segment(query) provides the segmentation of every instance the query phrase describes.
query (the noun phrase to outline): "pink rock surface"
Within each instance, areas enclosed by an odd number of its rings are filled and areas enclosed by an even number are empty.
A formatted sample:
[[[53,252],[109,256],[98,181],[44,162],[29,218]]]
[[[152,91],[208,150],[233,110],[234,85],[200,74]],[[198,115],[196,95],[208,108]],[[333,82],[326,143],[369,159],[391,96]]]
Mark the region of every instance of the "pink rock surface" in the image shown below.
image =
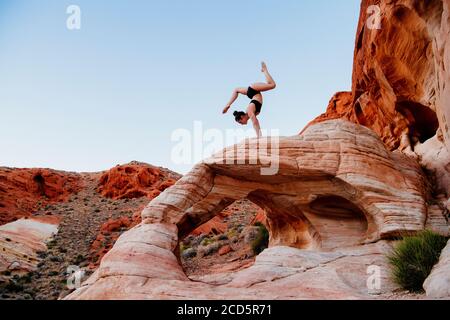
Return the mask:
[[[46,217],[44,218],[33,218],[21,219],[5,225],[0,226],[0,274],[6,271],[22,274],[35,270],[40,260],[37,254],[38,252],[47,250],[46,242],[50,240],[58,231],[58,227],[59,219],[55,217]]]
[[[338,299],[352,299],[371,298],[367,285],[367,266],[376,265],[382,269],[384,282],[381,294],[395,288],[388,280],[388,269],[384,255],[390,248],[390,244],[382,241],[375,244],[368,244],[401,233],[423,230],[427,217],[427,209],[423,175],[417,162],[400,153],[390,153],[375,133],[364,127],[342,120],[333,120],[311,126],[300,136],[281,139],[279,152],[280,170],[273,176],[261,176],[262,164],[250,165],[249,152],[241,153],[248,158],[242,159],[238,153],[232,160],[247,160],[238,165],[225,164],[222,153],[197,166],[188,174],[150,203],[142,213],[143,223],[121,236],[112,250],[105,256],[97,272],[79,289],[66,298],[70,299]],[[216,215],[234,201],[247,198],[266,210],[271,247],[258,257],[254,265],[247,269],[193,281],[186,277],[177,259],[179,240]],[[236,147],[247,151],[258,140],[251,140]]]
[[[424,288],[428,297],[433,298],[446,299],[450,299],[450,240],[447,245],[442,252],[438,263],[434,267],[431,273],[424,283]]]

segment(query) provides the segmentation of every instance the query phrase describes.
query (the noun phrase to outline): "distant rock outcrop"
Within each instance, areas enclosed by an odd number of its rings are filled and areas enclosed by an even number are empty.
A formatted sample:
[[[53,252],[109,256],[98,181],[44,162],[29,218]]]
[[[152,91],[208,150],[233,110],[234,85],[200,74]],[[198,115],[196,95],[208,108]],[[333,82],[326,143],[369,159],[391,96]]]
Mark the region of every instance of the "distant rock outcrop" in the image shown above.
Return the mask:
[[[155,167],[145,163],[134,161],[124,165],[119,165],[107,171],[103,172],[99,180],[97,190],[102,196],[115,200],[122,200],[135,199],[144,197],[152,199],[171,186],[182,176],[166,169]],[[102,225],[97,236],[91,247],[91,256],[95,258],[95,262],[90,265],[90,269],[95,269],[98,265],[105,254],[110,250],[112,246],[123,231],[132,228],[141,222],[141,209],[137,208],[132,217],[123,216],[115,219],[110,219]]]
[[[47,169],[24,169],[0,168],[0,225],[14,221],[23,217],[28,217],[39,208],[51,203],[62,202],[67,201],[71,194],[78,192],[82,188],[80,175],[75,173],[70,173]]]
[[[180,177],[172,172],[158,168],[152,166],[144,163],[133,162],[125,165],[119,165],[104,173],[101,177],[99,182],[98,191],[104,196],[115,200],[120,199],[128,199],[146,197],[153,199],[166,189],[174,184]]]
[[[102,225],[96,238],[92,244],[90,250],[90,254],[95,261],[90,264],[90,269],[94,269],[98,267],[102,258],[112,247],[115,242],[123,232],[132,228],[141,223],[141,217],[140,213],[143,209],[142,207],[133,214],[131,218],[126,216],[122,216],[116,219],[110,219]]]
[[[0,219],[1,223],[0,228],[0,299],[57,299],[60,294],[64,296],[68,289],[60,282],[67,280],[67,275],[62,271],[69,266],[75,265],[86,270],[87,274],[97,268],[102,258],[112,247],[117,238],[125,231],[141,223],[141,212],[149,200],[145,194],[142,198],[107,199],[97,191],[100,178],[109,172],[83,173],[75,173],[58,171],[47,169],[28,169],[0,168]],[[163,168],[157,168],[161,179],[152,186],[155,196],[173,184],[180,175]],[[128,185],[126,179],[130,179],[130,184],[134,186],[136,176],[132,174],[121,176],[123,184]],[[152,166],[135,162],[122,167],[147,168]],[[47,247],[45,243],[52,237]],[[54,282],[59,284],[56,288]]]
[[[225,233],[229,231],[227,225],[226,220],[230,220],[232,216],[242,211],[241,215],[242,214],[246,216],[251,216],[253,212],[263,211],[254,204],[248,201],[240,201],[234,203],[219,213],[213,218],[207,222],[203,224],[194,230],[191,234],[196,235],[220,234]],[[234,217],[234,219],[240,219],[240,222],[246,219],[241,219],[238,217]],[[256,220],[249,223],[252,224],[257,221]]]
[[[142,213],[143,222],[120,237],[114,247],[104,258],[95,274],[78,290],[68,297],[77,299],[180,298],[284,298],[320,297],[337,298],[368,297],[367,291],[362,292],[367,283],[358,281],[367,275],[358,256],[371,261],[377,256],[381,266],[385,262],[376,246],[363,244],[391,238],[402,233],[424,230],[427,219],[427,190],[424,176],[417,161],[397,152],[389,152],[376,134],[369,129],[343,120],[333,120],[311,126],[301,136],[281,138],[279,146],[279,171],[271,176],[260,175],[262,164],[251,157],[250,150],[258,145],[258,140],[251,140],[232,148],[241,151],[221,153],[196,167],[173,186],[150,203]],[[179,240],[216,215],[235,201],[246,197],[266,211],[271,250],[264,254],[251,269],[212,280],[210,284],[192,283],[184,273],[177,259]],[[303,272],[321,265],[325,266],[342,257],[348,264],[336,266],[339,270],[348,269],[350,265],[359,266],[358,272],[348,279],[355,287],[351,290],[329,274],[329,281],[315,283],[309,291],[297,290],[303,281],[315,282]],[[284,278],[292,276],[289,282],[296,290],[288,290]],[[272,260],[280,261],[280,269],[275,272]],[[298,249],[312,250],[310,254]],[[296,259],[297,255],[306,257]]]

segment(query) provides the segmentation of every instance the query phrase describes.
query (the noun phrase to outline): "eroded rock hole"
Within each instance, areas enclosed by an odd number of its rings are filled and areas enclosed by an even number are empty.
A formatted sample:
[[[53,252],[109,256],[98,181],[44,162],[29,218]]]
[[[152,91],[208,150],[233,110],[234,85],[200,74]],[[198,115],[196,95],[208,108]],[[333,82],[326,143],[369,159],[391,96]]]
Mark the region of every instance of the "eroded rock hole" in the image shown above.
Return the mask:
[[[45,196],[45,181],[44,177],[40,174],[36,174],[33,178],[33,180],[37,187],[37,193],[42,196]]]
[[[249,194],[248,199],[237,201],[228,206],[219,206],[223,211],[215,215],[213,219],[202,225],[187,235],[180,237],[179,251],[180,261],[186,274],[193,279],[199,279],[204,276],[228,272],[234,272],[251,266],[254,262],[257,255],[267,247],[284,246],[306,250],[329,251],[339,248],[350,247],[364,243],[367,239],[370,232],[369,227],[374,224],[368,221],[365,214],[357,205],[342,197],[333,195],[316,196],[311,200],[305,202],[303,197],[276,194],[258,191]],[[197,216],[192,211],[191,216]],[[187,226],[187,220],[182,225]]]
[[[364,127],[366,124],[366,122],[365,117],[360,104],[359,102],[356,102],[354,106],[355,114],[357,118],[359,124],[363,125]]]
[[[396,110],[402,114],[409,122],[409,135],[411,142],[413,146],[418,142],[424,143],[426,141],[435,136],[439,127],[439,122],[436,113],[431,109],[419,103],[410,101],[403,101],[397,103]]]
[[[184,270],[188,276],[192,277],[208,275],[239,270],[248,267],[253,264],[256,256],[269,246],[269,233],[265,223],[265,215],[263,210],[249,200],[239,200],[230,205],[212,219],[199,227],[180,241],[179,248],[180,259]]]
[[[409,18],[410,18],[411,14],[411,10],[406,7],[402,5],[400,5],[394,10],[393,15],[393,17],[397,19],[399,21],[404,21]]]
[[[310,203],[309,210],[305,210],[305,215],[320,235],[320,249],[326,250],[355,245],[360,244],[366,239],[368,228],[368,221],[362,210],[357,206],[348,200],[338,196],[322,196]]]

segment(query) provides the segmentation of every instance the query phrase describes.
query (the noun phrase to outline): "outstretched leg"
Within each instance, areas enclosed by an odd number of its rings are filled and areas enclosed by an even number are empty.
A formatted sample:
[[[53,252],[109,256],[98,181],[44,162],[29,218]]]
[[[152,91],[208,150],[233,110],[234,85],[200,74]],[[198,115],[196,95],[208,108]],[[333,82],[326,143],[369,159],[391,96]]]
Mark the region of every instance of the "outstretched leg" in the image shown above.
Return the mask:
[[[276,84],[274,80],[270,74],[267,68],[267,66],[263,61],[262,63],[262,71],[264,74],[266,78],[267,83],[258,83],[252,84],[252,88],[258,91],[263,92],[275,89],[276,88]]]
[[[276,84],[274,80],[270,74],[268,70],[267,66],[265,62],[262,62],[262,71],[265,75],[267,83],[273,85],[275,88]]]

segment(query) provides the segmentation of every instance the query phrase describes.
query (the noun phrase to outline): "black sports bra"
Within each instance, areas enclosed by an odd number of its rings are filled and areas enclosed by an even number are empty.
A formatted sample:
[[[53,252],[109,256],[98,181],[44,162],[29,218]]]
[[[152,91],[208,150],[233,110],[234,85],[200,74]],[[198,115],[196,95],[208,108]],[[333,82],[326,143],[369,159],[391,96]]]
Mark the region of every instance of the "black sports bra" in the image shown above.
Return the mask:
[[[253,99],[254,96],[258,94],[261,94],[259,93],[261,92],[257,91],[251,87],[249,87],[247,93],[247,95],[249,99]]]

